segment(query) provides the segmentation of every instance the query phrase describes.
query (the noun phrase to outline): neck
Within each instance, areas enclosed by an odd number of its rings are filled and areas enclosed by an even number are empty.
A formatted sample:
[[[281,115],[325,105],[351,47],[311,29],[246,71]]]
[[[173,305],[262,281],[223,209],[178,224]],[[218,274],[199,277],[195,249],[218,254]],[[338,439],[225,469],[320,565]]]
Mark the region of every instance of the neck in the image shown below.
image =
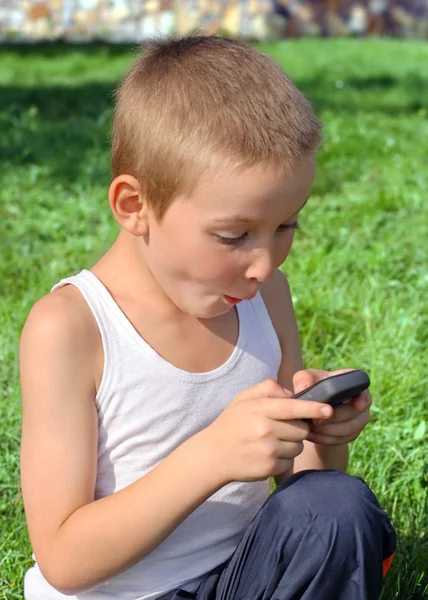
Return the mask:
[[[183,314],[170,299],[159,285],[145,260],[141,247],[141,240],[122,229],[112,246],[94,266],[91,270],[103,283],[115,298],[125,297],[146,306],[150,304],[150,310],[167,317],[177,317]]]

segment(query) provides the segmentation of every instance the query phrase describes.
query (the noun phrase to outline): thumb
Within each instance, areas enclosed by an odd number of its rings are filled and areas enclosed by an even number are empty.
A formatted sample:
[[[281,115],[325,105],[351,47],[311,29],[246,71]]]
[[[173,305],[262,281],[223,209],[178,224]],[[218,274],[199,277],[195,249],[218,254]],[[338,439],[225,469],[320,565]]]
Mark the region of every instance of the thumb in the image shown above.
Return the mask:
[[[282,389],[286,396],[286,397],[290,398],[293,397],[294,394],[293,393],[290,389],[283,387]]]
[[[296,394],[300,392],[331,375],[329,371],[318,369],[307,369],[305,370],[301,370],[296,372],[293,377],[293,381],[294,389]],[[340,373],[340,371],[334,373]]]
[[[305,379],[300,379],[302,380],[297,381],[295,385],[294,384],[294,389],[296,394],[306,389],[312,385],[304,380]]]
[[[295,373],[293,377],[293,381],[294,393],[296,394],[304,390],[309,387],[315,383],[315,379],[314,375],[307,370],[300,370]]]
[[[302,370],[296,372],[293,377],[293,381],[294,389],[296,394],[317,383],[333,375],[341,374],[353,370],[351,369],[344,369],[338,370],[333,372],[320,369],[314,369],[310,369]]]

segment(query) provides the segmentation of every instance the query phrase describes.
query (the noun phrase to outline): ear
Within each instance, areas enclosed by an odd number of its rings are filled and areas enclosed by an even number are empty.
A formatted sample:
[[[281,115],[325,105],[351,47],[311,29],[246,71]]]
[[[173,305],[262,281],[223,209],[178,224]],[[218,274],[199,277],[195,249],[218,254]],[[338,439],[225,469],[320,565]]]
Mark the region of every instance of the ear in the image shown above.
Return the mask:
[[[135,236],[142,236],[148,234],[148,228],[147,209],[143,194],[139,183],[132,175],[120,175],[114,179],[110,185],[108,194],[110,207],[117,222],[130,233]]]

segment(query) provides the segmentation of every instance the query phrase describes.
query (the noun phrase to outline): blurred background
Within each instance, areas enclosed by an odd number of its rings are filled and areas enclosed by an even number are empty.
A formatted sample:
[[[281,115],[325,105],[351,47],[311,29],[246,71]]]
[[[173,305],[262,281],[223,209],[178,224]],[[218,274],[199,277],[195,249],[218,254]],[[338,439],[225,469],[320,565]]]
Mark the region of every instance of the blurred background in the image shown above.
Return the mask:
[[[318,169],[312,196],[301,216],[291,254],[282,268],[290,281],[306,367],[327,369],[360,368],[370,373],[373,402],[371,423],[351,446],[349,472],[367,480],[398,531],[398,549],[381,600],[420,600],[428,597],[428,384],[427,369],[428,329],[428,204],[426,200],[428,185],[428,0],[228,0],[41,0],[0,0],[0,533],[0,600],[23,599],[22,578],[32,562],[19,479],[19,453],[21,422],[18,355],[19,336],[31,306],[62,278],[92,266],[116,238],[119,229],[108,208],[107,193],[110,180],[110,137],[115,89],[139,50],[139,42],[157,33],[199,31],[243,38],[278,62],[311,102],[324,125],[323,144],[318,154]]]
[[[138,42],[156,32],[168,33],[173,30],[183,33],[199,28],[211,32],[221,31],[230,36],[241,36],[248,39],[263,40],[274,38],[305,36],[354,36],[379,35],[428,38],[428,0],[37,0],[0,0],[0,40],[35,40],[46,39],[87,40],[98,39],[119,42],[129,41]]]

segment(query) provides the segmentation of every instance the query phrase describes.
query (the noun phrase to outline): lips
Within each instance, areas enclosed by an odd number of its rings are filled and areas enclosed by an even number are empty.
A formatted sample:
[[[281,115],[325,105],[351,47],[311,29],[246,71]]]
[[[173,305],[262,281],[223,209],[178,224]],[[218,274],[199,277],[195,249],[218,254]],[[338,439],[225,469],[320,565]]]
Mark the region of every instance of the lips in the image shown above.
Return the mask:
[[[225,300],[230,304],[235,303],[237,303],[241,301],[241,299],[235,298],[230,296],[224,295]]]
[[[252,300],[250,299],[254,298],[255,294],[253,295],[241,298],[238,298],[230,296],[225,295],[225,297],[231,301],[238,302],[242,301],[243,300]]]

